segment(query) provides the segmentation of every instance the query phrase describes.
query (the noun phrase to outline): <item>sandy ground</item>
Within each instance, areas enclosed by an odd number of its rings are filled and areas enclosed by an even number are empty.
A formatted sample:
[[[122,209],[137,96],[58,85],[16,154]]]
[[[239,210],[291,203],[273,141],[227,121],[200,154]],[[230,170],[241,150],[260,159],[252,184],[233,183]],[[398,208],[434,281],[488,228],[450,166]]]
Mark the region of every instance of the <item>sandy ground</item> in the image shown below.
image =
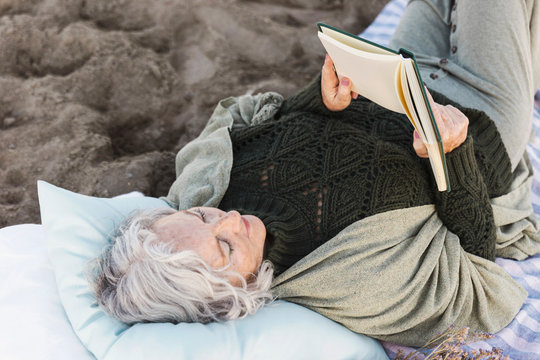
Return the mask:
[[[21,223],[40,223],[35,181],[41,179],[70,190],[94,196],[108,197],[136,190],[150,196],[165,195],[174,178],[174,154],[200,132],[218,100],[227,96],[273,90],[288,96],[301,87],[321,69],[324,52],[316,36],[316,22],[321,21],[355,33],[361,32],[388,1],[382,0],[108,0],[0,0],[0,227]]]

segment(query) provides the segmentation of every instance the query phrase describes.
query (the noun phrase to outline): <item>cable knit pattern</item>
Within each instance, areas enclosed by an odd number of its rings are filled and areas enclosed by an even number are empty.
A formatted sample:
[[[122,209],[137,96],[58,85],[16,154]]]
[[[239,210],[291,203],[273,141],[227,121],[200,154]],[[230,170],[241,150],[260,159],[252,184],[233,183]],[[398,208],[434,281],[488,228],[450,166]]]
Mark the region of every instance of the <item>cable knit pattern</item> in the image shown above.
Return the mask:
[[[378,213],[402,208],[435,203],[440,217],[451,231],[459,235],[465,250],[493,260],[495,233],[489,195],[504,192],[510,184],[510,163],[494,124],[481,112],[469,112],[472,137],[480,137],[478,148],[471,138],[447,156],[452,192],[438,193],[428,160],[417,158],[412,145],[412,127],[404,115],[391,112],[365,99],[356,100],[344,111],[334,113],[327,110],[321,102],[319,79],[315,79],[305,90],[285,101],[278,120],[246,128],[233,129],[231,133],[234,160],[229,187],[220,205],[223,210],[234,209],[260,217],[274,240],[270,244],[266,257],[274,263],[279,274],[353,222]]]

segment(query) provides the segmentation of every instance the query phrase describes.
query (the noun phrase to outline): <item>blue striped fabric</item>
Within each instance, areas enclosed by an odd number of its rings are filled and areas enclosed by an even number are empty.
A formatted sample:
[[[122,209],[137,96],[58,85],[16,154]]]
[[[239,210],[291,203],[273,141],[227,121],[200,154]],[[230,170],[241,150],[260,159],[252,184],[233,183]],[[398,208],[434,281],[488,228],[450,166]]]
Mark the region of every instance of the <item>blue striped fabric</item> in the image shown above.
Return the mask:
[[[540,359],[540,254],[522,261],[516,261],[499,258],[495,261],[528,291],[529,296],[516,318],[505,328],[495,335],[493,339],[478,342],[469,345],[469,349],[489,349],[496,347],[503,349],[505,355],[509,356],[512,360]],[[391,0],[372,23],[360,36],[383,45],[387,45],[406,6],[408,0]],[[534,112],[533,129],[536,135],[527,148],[532,163],[535,170],[532,187],[532,202],[535,213],[540,217],[540,101],[537,101]],[[385,348],[389,356],[393,359],[399,348],[406,353],[414,349],[383,342]],[[540,99],[540,88],[536,98]]]

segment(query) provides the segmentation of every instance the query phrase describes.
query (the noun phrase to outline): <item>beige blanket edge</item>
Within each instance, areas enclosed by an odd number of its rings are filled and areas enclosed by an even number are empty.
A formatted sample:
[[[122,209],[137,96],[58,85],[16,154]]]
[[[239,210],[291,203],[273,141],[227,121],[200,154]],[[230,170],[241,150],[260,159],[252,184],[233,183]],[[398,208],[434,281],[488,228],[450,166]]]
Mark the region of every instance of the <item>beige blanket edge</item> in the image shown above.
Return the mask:
[[[465,252],[460,246],[458,237],[447,229],[437,215],[433,204],[383,213],[362,220],[351,225],[275,279],[272,291],[281,298],[305,306],[344,325],[353,331],[391,342],[419,347],[436,334],[445,330],[452,324],[492,333],[499,331],[514,318],[527,296],[527,292],[497,264]],[[530,188],[533,174],[525,157],[517,167],[511,193],[492,200],[497,229],[497,255],[520,260],[540,251],[539,225],[530,202]]]

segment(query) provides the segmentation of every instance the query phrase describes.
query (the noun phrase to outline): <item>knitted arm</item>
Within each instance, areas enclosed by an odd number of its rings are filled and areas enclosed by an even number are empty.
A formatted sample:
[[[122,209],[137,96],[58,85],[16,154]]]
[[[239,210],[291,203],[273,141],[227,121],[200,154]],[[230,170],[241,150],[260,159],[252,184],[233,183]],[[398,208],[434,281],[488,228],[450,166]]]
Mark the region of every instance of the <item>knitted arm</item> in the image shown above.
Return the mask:
[[[477,164],[474,154],[473,139],[469,137],[462,145],[446,155],[451,188],[451,192],[436,192],[436,208],[439,216],[450,231],[459,236],[460,242],[465,251],[493,261],[495,257],[495,229],[493,213],[486,184]]]
[[[497,128],[491,119],[483,112],[477,109],[465,108],[454,102],[437,92],[430,90],[430,92],[437,103],[445,105],[450,104],[462,111],[469,119],[468,135],[474,139],[474,153],[477,165],[484,178],[490,199],[496,197],[506,194],[512,182],[513,178],[510,161],[507,152]]]

